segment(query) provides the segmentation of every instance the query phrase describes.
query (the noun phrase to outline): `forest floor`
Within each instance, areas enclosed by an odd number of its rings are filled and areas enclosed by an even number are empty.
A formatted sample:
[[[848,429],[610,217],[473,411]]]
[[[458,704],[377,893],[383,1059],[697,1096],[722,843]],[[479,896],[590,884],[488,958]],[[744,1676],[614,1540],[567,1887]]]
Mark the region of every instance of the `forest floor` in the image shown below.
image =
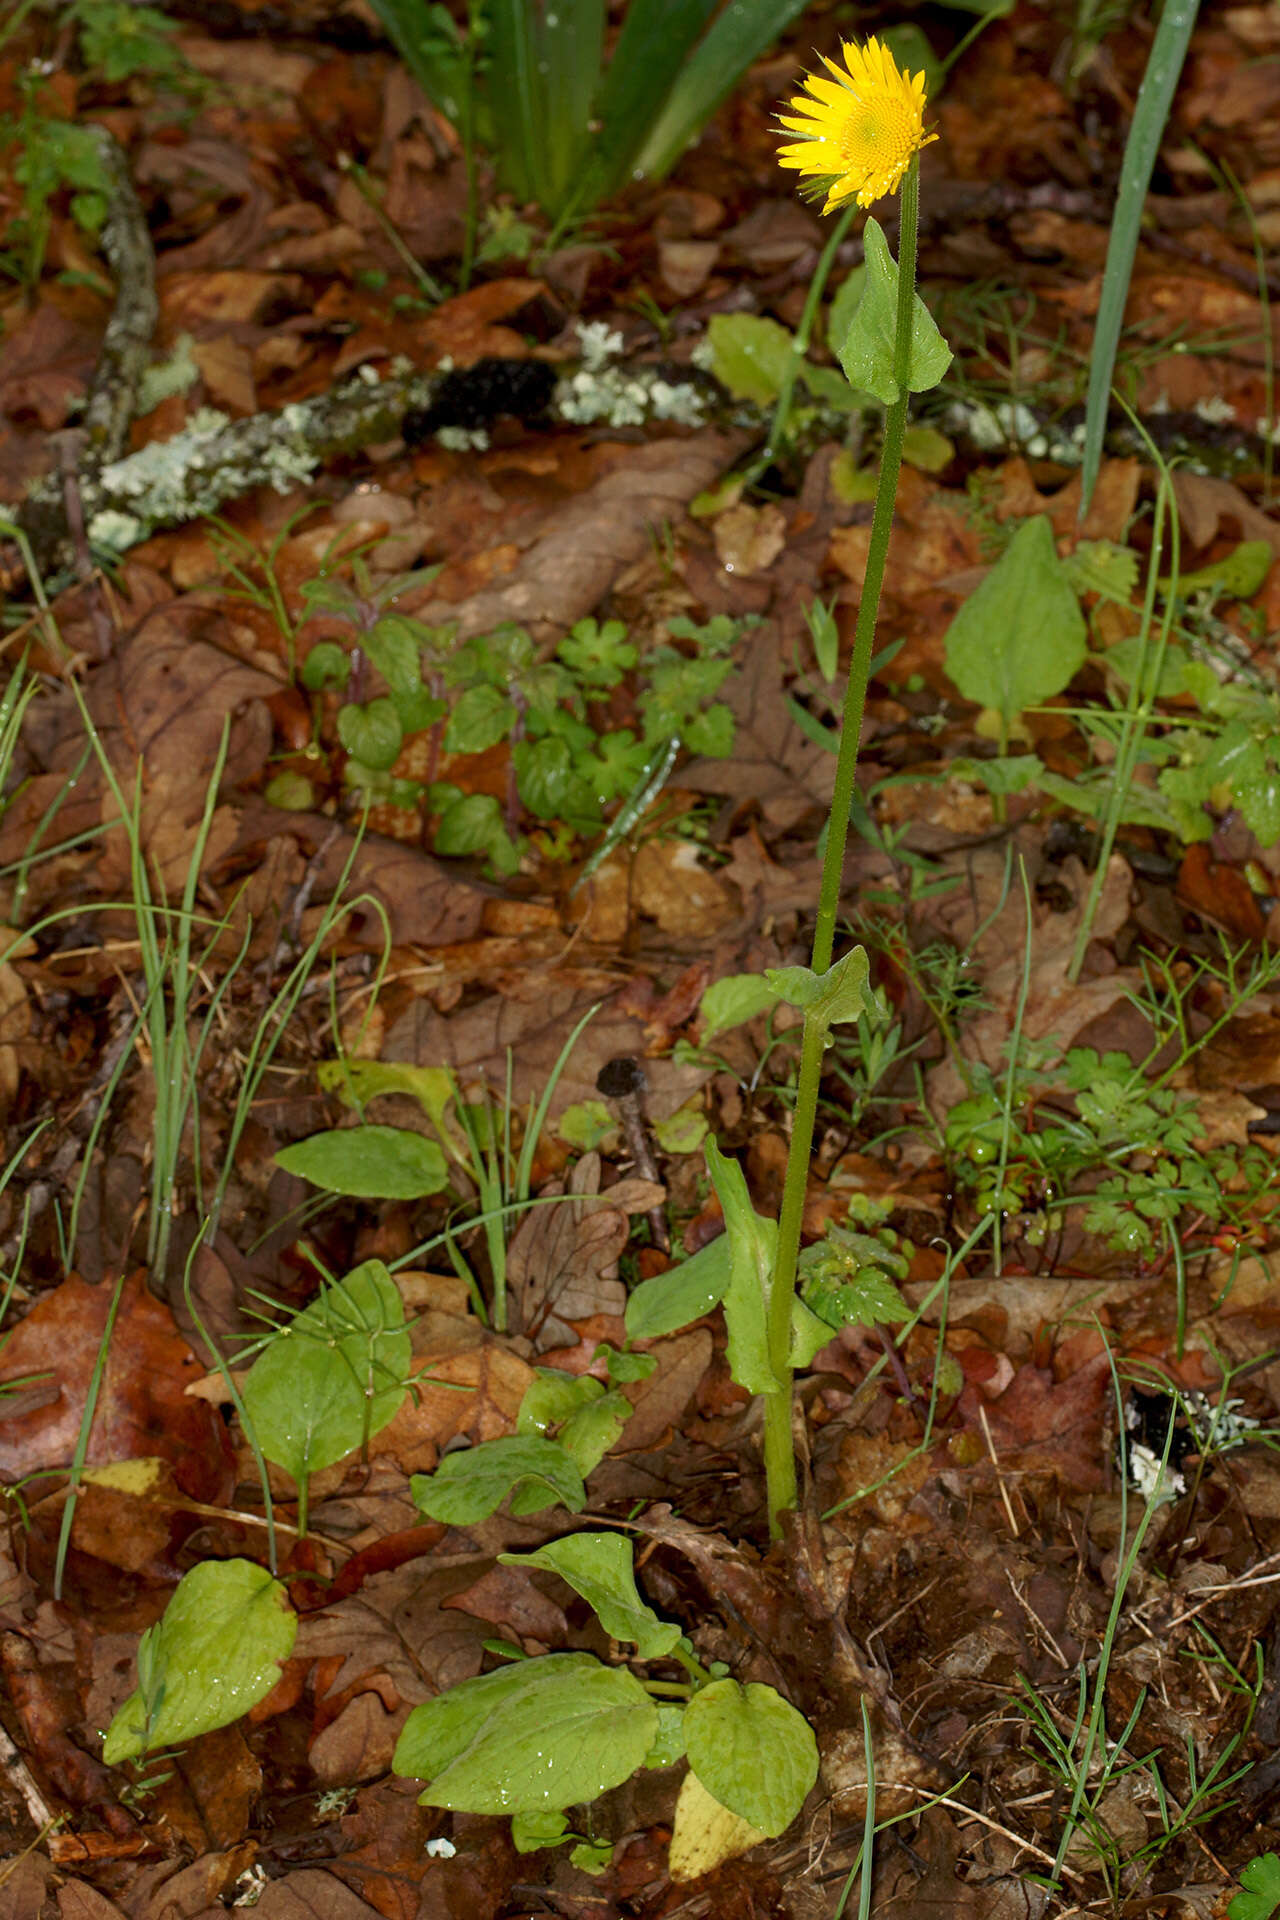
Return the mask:
[[[1083,520],[1077,430],[1124,140],[1152,38],[1147,22],[1021,3],[974,40],[929,106],[939,137],[923,154],[919,285],[955,355],[941,386],[914,405],[866,715],[838,948],[865,945],[876,1002],[827,1051],[804,1234],[843,1280],[886,1289],[801,1370],[802,1512],[770,1543],[757,1403],[732,1378],[721,1310],[628,1344],[627,1298],[723,1231],[705,1142],[740,1164],[759,1215],[777,1217],[798,1062],[796,1015],[761,995],[764,970],[808,963],[842,692],[869,538],[878,426],[868,415],[834,436],[803,394],[785,447],[743,483],[761,436],[730,408],[704,424],[605,428],[500,416],[485,433],[396,437],[166,530],[49,586],[9,567],[0,842],[0,1102],[4,1119],[0,1606],[0,1920],[192,1920],[251,1903],[269,1920],[906,1916],[1224,1915],[1245,1869],[1272,1848],[1280,1730],[1280,1305],[1275,1167],[1280,1118],[1280,541],[1272,456],[1280,207],[1280,12],[1254,5],[1207,8],[1194,34],[1148,203],[1116,378],[1139,427],[1117,426]],[[360,368],[577,361],[598,322],[628,363],[688,365],[719,317],[766,319],[744,356],[786,349],[830,227],[777,167],[774,115],[850,11],[816,0],[661,185],[639,185],[547,253],[545,221],[484,186],[475,281],[456,292],[468,197],[465,161],[370,26],[293,1],[177,26],[187,90],[105,79],[36,11],[1,46],[0,502],[58,472],[119,291],[61,192],[36,233],[14,127],[27,63],[51,60],[42,111],[107,127],[125,155],[155,250],[159,310],[133,450],[170,438],[207,407],[236,420],[323,394]],[[499,1561],[595,1523],[630,1526],[644,1599],[735,1680],[775,1686],[816,1728],[819,1782],[783,1834],[675,1879],[668,1854],[682,1765],[645,1768],[572,1816],[597,1853],[515,1849],[508,1819],[426,1806],[391,1758],[411,1709],[516,1652],[619,1651],[559,1577]],[[380,1261],[404,1302],[413,1357],[391,1418],[299,1485],[276,1463],[270,1509],[238,1409],[252,1347],[331,1278]],[[100,1738],[137,1683],[137,1642],[193,1567],[274,1557],[298,1635],[266,1697],[147,1768],[105,1765]],[[583,1509],[432,1521],[411,1490],[462,1447],[511,1435],[547,1369],[625,1396]],[[965,626],[963,610],[1037,525],[1080,634]],[[388,1178],[383,1132],[347,1182],[302,1177],[313,1135],[395,1127],[420,1180]],[[971,20],[940,6],[911,16],[941,58]],[[860,1702],[869,1704],[874,1866],[854,1882],[869,1797]],[[1166,649],[1158,687],[1134,694],[1152,633]],[[833,292],[863,259],[857,223],[837,254]],[[1280,1864],[1246,1909],[1263,1920],[1280,1900]],[[420,649],[398,684],[395,630]]]

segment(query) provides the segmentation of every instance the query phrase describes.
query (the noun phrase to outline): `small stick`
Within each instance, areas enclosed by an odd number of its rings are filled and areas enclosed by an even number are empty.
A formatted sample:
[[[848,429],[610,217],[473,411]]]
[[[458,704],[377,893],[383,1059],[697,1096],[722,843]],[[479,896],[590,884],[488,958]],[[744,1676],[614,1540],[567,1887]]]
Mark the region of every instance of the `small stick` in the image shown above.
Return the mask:
[[[661,1182],[643,1101],[647,1081],[641,1062],[633,1056],[617,1056],[603,1065],[597,1076],[597,1090],[610,1105],[622,1128],[632,1160],[640,1176],[656,1185]],[[654,1245],[664,1254],[670,1253],[670,1241],[664,1210],[655,1206],[647,1214]]]

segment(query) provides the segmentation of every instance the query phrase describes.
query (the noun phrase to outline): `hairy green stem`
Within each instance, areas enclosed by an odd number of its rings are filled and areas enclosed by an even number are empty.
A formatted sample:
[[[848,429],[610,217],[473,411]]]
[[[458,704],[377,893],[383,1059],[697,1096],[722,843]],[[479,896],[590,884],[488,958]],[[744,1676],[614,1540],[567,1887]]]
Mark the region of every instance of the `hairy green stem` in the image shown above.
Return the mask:
[[[831,966],[859,743],[880,597],[885,574],[907,414],[919,196],[919,158],[908,169],[902,188],[894,373],[899,396],[887,410],[881,462],[866,569],[849,671],[811,959],[812,971],[823,975]],[[793,1372],[791,1364],[791,1315],[827,1024],[807,1013],[803,1033],[798,1086],[779,1221],[778,1244],[768,1303],[769,1358],[778,1387],[764,1398],[764,1451],[770,1531],[775,1538],[780,1534],[780,1514],[796,1504],[797,1482],[791,1423]]]

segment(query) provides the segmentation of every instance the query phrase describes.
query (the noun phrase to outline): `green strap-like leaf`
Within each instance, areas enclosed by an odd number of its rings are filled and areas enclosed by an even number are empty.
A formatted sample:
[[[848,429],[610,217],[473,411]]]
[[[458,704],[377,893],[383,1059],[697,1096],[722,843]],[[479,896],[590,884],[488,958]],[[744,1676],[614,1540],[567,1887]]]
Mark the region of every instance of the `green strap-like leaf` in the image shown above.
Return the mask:
[[[1107,254],[1092,351],[1087,396],[1080,518],[1087,512],[1100,467],[1114,365],[1149,184],[1198,11],[1198,0],[1166,0],[1151,49],[1127,143]]]

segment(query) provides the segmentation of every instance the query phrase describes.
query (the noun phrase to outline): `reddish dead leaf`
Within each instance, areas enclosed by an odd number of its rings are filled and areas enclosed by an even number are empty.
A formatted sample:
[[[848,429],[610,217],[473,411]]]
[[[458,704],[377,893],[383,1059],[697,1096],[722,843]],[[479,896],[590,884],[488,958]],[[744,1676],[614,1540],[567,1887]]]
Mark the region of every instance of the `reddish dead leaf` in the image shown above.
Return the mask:
[[[336,1661],[336,1669],[328,1688],[328,1698],[370,1690],[383,1675],[400,1701],[412,1705],[479,1671],[483,1658],[482,1642],[490,1633],[486,1624],[455,1611],[444,1611],[443,1602],[474,1584],[478,1572],[476,1555],[435,1560],[428,1570],[413,1565],[370,1577],[360,1593],[300,1619],[295,1658]]]
[[[185,1747],[171,1759],[169,1777],[157,1786],[153,1817],[196,1855],[226,1849],[241,1840],[249,1827],[251,1810],[262,1792],[263,1770],[249,1747],[244,1727],[239,1723],[212,1731]]]
[[[1053,1473],[1078,1490],[1098,1490],[1106,1484],[1108,1468],[1102,1437],[1103,1410],[1110,1391],[1111,1377],[1107,1356],[1101,1353],[1068,1378],[1056,1383],[1049,1371],[1031,1366],[1019,1367],[1007,1389],[991,1401],[979,1386],[966,1385],[956,1408],[960,1418],[982,1438],[985,1450],[988,1433],[996,1471]]]
[[[154,1458],[167,1460],[183,1493],[214,1505],[228,1500],[233,1484],[233,1456],[226,1428],[215,1411],[183,1390],[203,1369],[176,1329],[170,1309],[150,1293],[141,1269],[124,1283],[89,1437],[87,1464]],[[74,1452],[112,1298],[111,1286],[91,1287],[74,1275],[41,1299],[11,1333],[0,1363],[5,1381],[36,1375],[23,1411],[9,1414],[0,1432],[0,1476],[10,1484],[33,1472],[68,1466]]]
[[[311,1744],[307,1760],[317,1779],[326,1786],[349,1785],[375,1780],[389,1772],[395,1744],[409,1709],[390,1714],[374,1692],[365,1692],[353,1698]]]
[[[1179,869],[1176,892],[1180,901],[1216,924],[1223,927],[1238,940],[1262,942],[1266,929],[1263,914],[1246,879],[1236,867],[1215,860],[1207,842],[1196,842],[1186,849]]]

